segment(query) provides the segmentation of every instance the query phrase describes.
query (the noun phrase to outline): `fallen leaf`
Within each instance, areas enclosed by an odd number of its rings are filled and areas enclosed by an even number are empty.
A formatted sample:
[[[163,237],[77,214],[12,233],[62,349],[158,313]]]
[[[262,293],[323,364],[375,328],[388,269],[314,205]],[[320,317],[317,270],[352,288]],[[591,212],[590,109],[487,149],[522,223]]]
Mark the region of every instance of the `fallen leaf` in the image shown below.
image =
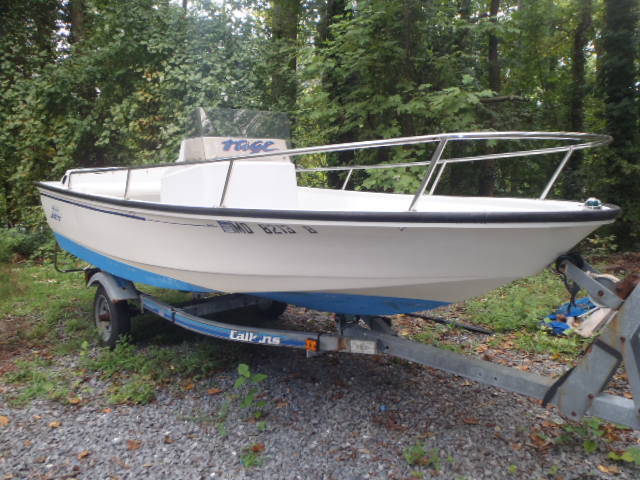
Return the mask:
[[[33,417],[31,417],[35,420],[39,420],[43,418],[42,417],[41,415],[33,415]]]
[[[182,388],[186,391],[189,391],[194,389],[195,388],[195,384],[194,383],[190,383],[186,385]]]
[[[467,417],[462,419],[462,421],[466,424],[475,425],[479,424],[479,420],[477,418],[471,417]]]
[[[278,401],[276,404],[276,408],[283,408],[287,406],[288,404],[288,402],[286,401]]]
[[[207,390],[207,394],[210,395],[217,395],[223,392],[223,389],[217,388],[211,388]]]
[[[0,415],[0,426],[5,426],[9,425],[10,421],[9,417],[8,416]]]
[[[173,439],[171,439],[171,437],[167,435],[166,434],[164,438],[164,442],[165,444],[169,444],[173,443]]]
[[[551,442],[549,439],[545,439],[544,437],[537,432],[532,432],[529,436],[532,442],[533,446],[539,449],[545,449],[551,446]]]
[[[112,409],[107,407],[102,410],[102,414],[103,413],[107,414],[112,413],[113,410]]]
[[[264,443],[257,443],[253,445],[252,444],[251,450],[255,453],[260,453],[265,451],[265,447]]]
[[[624,392],[623,395],[625,398],[632,399],[633,397],[633,395],[629,392]]]
[[[516,368],[522,371],[529,371],[530,369],[530,367],[526,365],[520,365],[516,366]]]
[[[33,444],[33,442],[29,440],[24,440],[23,443],[24,447],[28,448],[32,446]]]
[[[53,421],[49,423],[49,427],[52,428],[59,428],[62,424],[62,422],[58,421]]]
[[[124,468],[129,469],[131,468],[131,466],[127,464],[119,458],[117,457],[111,457],[112,461],[113,461],[120,466]]]
[[[601,464],[597,466],[598,470],[599,470],[604,473],[616,475],[620,473],[620,469],[616,466],[615,465],[607,466]]]
[[[78,454],[77,457],[80,460],[85,458],[89,456],[91,452],[88,450],[84,450]]]
[[[152,467],[153,464],[149,463],[146,463],[142,465],[144,468],[148,468]]]
[[[141,446],[142,442],[139,440],[128,440],[127,443],[127,449],[130,450],[138,450]]]
[[[69,401],[67,402],[73,405],[76,405],[81,403],[81,398],[79,397],[70,397],[67,400]]]

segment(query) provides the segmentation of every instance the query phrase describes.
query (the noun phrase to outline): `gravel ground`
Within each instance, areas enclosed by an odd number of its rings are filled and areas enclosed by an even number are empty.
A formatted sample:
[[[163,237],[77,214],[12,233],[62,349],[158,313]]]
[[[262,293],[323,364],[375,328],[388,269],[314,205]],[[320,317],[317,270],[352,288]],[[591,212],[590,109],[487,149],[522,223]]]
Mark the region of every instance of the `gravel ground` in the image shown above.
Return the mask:
[[[0,415],[7,416],[9,424],[0,427],[0,479],[273,479],[398,479],[421,478],[471,479],[551,479],[640,478],[640,470],[607,460],[608,449],[627,447],[639,439],[637,432],[608,430],[612,442],[601,442],[597,452],[587,455],[580,441],[561,444],[550,440],[561,434],[563,420],[551,411],[526,398],[430,369],[384,357],[329,354],[307,359],[303,352],[250,345],[241,347],[254,372],[267,374],[260,398],[266,401],[264,423],[256,422],[231,394],[236,371],[224,371],[197,383],[194,389],[166,388],[158,392],[155,402],[142,406],[111,406],[100,396],[76,406],[37,400],[24,409],[11,408],[7,403],[8,386],[0,397]],[[409,466],[404,454],[417,443],[424,445],[426,464]],[[219,426],[220,413],[232,402],[222,432]],[[285,317],[299,320],[305,313],[291,308]],[[322,322],[324,316],[314,313],[305,321]],[[96,391],[108,386],[92,378]],[[67,356],[57,361],[72,364],[75,358]],[[254,456],[258,465],[249,465]]]

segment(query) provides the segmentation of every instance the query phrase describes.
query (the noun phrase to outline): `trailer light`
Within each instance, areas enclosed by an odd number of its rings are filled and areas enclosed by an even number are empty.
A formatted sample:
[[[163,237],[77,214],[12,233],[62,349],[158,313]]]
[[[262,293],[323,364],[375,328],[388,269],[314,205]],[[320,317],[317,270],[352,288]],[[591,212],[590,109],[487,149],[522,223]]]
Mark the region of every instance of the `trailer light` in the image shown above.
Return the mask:
[[[319,344],[318,340],[314,339],[306,339],[306,350],[309,351],[318,352]]]

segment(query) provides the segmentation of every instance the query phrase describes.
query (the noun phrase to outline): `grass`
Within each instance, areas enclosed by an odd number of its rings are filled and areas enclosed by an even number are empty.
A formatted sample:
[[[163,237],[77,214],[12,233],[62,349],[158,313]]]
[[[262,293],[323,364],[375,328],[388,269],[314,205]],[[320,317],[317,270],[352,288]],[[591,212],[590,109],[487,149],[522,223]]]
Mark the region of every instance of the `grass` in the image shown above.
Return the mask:
[[[52,267],[39,265],[1,264],[0,270],[3,280],[0,290],[0,327],[10,326],[11,322],[19,322],[19,328],[16,334],[21,341],[27,344],[50,344],[62,341],[78,345],[82,340],[92,338],[94,334],[92,325],[89,321],[93,294],[93,289],[84,288],[84,283],[81,275],[67,275],[56,272]]]
[[[7,371],[0,381],[14,386],[11,401],[17,405],[23,405],[36,398],[45,398],[63,402],[77,397],[76,377],[95,375],[111,384],[106,400],[113,403],[141,404],[152,401],[158,388],[178,384],[182,381],[197,382],[214,372],[226,369],[237,362],[241,348],[197,336],[150,315],[136,317],[129,341],[122,342],[114,351],[98,346],[98,339],[92,320],[93,288],[86,288],[82,274],[62,274],[55,271],[51,265],[24,264],[0,264],[0,274],[4,280],[0,283],[0,361],[8,362],[1,369]],[[79,367],[63,369],[50,360],[20,360],[21,356],[32,356],[34,350],[41,352],[43,357],[52,358],[67,355],[79,357]],[[180,292],[149,289],[151,293],[171,302],[184,301],[189,297]]]
[[[494,335],[490,337],[477,336],[477,342],[493,348],[513,349],[532,354],[546,354],[566,360],[578,357],[591,341],[575,335],[561,336],[549,335],[539,324],[560,305],[568,300],[569,296],[560,277],[548,269],[537,275],[517,281],[488,293],[487,295],[470,300],[457,306],[456,314],[462,322],[485,326],[493,331]],[[459,330],[448,326],[425,323],[420,331],[412,335],[413,339],[457,352],[472,349],[478,345],[461,345],[451,340]]]
[[[5,375],[4,379],[7,383],[24,385],[17,395],[10,398],[12,404],[16,406],[23,406],[37,398],[45,398],[51,400],[64,402],[71,398],[71,379],[63,373],[53,371],[49,368],[52,362],[41,359],[36,359],[28,361],[22,360],[17,360],[15,369]]]
[[[479,324],[484,325],[498,332],[505,332],[523,329],[530,330],[537,330],[540,321],[568,299],[568,295],[560,278],[548,269],[538,275],[517,281],[493,291],[486,296],[469,301],[465,305],[466,314]]]

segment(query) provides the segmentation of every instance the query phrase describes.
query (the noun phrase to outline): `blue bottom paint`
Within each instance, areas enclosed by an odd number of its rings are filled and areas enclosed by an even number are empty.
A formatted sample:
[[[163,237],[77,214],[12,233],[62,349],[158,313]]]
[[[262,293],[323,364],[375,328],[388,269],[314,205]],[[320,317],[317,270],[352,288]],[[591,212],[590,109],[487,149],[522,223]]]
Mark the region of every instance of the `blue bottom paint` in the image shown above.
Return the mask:
[[[389,315],[414,312],[434,309],[450,303],[444,302],[404,298],[331,293],[309,292],[261,292],[250,294],[257,296],[322,311],[356,315]]]
[[[184,291],[203,292],[211,292],[212,290],[197,286],[178,280],[141,269],[110,258],[89,249],[73,241],[62,235],[56,233],[55,236],[57,241],[61,248],[83,260],[107,272],[135,283],[142,283],[157,287]]]
[[[449,304],[446,302],[390,297],[331,293],[308,292],[254,292],[248,294],[317,310],[344,314],[365,315],[388,315],[413,312],[433,309]],[[136,283],[141,283],[162,288],[186,291],[201,292],[212,292],[212,290],[141,269],[107,257],[85,247],[61,235],[56,233],[56,238],[61,248],[89,263],[116,276],[121,277]]]

